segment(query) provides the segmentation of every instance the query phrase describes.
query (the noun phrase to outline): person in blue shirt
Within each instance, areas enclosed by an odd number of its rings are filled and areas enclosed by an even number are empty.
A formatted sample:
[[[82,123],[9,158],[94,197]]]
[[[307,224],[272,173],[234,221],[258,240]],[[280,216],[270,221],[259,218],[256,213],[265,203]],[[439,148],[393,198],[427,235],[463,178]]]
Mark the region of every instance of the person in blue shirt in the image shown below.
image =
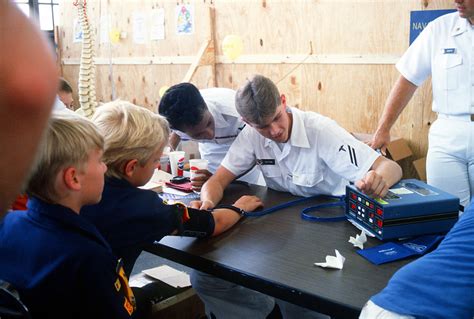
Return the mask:
[[[33,318],[132,318],[135,312],[135,300],[120,262],[114,255],[109,245],[95,227],[80,215],[81,206],[97,203],[100,199],[104,183],[104,174],[107,168],[102,159],[104,140],[91,121],[76,115],[51,118],[34,170],[27,185],[27,193],[30,198],[27,211],[14,211],[7,214],[0,225],[0,277],[14,286]]]
[[[218,235],[231,227],[242,218],[240,211],[251,211],[261,206],[262,202],[256,196],[244,196],[235,202],[233,207],[208,211],[189,208],[181,204],[166,205],[155,192],[138,188],[148,182],[158,164],[162,152],[168,141],[169,129],[165,118],[148,110],[125,101],[118,100],[103,105],[96,110],[93,120],[105,138],[104,160],[108,167],[102,199],[98,204],[85,207],[81,214],[95,225],[110,244],[115,254],[123,258],[126,274],[130,275],[134,264],[144,247],[170,234],[177,234],[185,236],[202,237]]]
[[[435,251],[424,256],[405,266],[395,273],[385,288],[379,293],[371,298],[362,311],[360,318],[367,319],[375,319],[379,318],[390,319],[429,318],[464,318],[469,319],[474,318],[474,202],[460,218]]]

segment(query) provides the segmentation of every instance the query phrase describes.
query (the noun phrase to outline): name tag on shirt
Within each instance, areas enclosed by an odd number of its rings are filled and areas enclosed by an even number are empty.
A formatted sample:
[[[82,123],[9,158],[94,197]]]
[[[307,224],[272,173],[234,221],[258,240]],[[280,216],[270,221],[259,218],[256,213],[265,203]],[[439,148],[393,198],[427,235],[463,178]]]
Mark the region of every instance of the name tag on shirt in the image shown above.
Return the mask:
[[[275,159],[257,159],[256,162],[257,165],[275,165]]]
[[[443,51],[444,54],[456,54],[456,48],[444,48]]]

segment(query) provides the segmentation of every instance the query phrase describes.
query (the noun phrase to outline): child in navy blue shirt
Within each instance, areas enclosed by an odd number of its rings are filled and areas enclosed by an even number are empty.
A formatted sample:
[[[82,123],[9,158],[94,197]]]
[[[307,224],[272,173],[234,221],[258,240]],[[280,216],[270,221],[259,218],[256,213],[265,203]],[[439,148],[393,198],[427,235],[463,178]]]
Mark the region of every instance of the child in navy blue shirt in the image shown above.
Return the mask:
[[[51,119],[43,144],[40,148],[38,159],[27,186],[27,193],[30,198],[27,211],[14,211],[8,214],[0,225],[0,277],[11,284],[17,289],[24,304],[29,308],[32,318],[131,318],[135,311],[135,300],[118,259],[114,255],[109,245],[101,235],[94,225],[79,215],[82,206],[96,203],[100,200],[104,182],[104,174],[107,168],[102,160],[103,150],[103,139],[92,122],[79,116],[69,115],[69,117],[59,117]]]
[[[134,264],[144,247],[170,234],[198,237],[214,236],[223,232],[240,220],[241,216],[236,210],[251,211],[263,205],[256,196],[243,196],[234,203],[235,209],[216,209],[211,212],[188,208],[183,205],[165,205],[155,192],[138,188],[148,182],[159,162],[163,149],[168,142],[169,130],[167,120],[145,108],[134,105],[128,102],[118,100],[101,106],[94,115],[93,120],[105,138],[104,160],[108,167],[102,199],[98,204],[86,207],[80,213],[94,224],[110,244],[115,254],[123,259],[126,273],[130,275]]]

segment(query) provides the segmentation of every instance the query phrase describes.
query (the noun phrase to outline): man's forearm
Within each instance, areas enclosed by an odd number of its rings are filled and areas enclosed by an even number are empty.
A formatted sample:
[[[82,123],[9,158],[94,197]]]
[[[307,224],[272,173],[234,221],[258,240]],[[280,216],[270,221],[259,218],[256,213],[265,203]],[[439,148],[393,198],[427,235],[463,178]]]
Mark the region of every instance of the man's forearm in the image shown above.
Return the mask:
[[[387,99],[383,113],[379,121],[377,130],[391,131],[390,130],[398,118],[400,114],[406,106],[412,97],[417,88],[418,87],[406,79],[402,76],[400,76],[391,91]]]
[[[395,162],[391,160],[384,158],[383,159],[378,166],[374,169],[378,175],[382,176],[385,181],[389,187],[393,186],[396,183],[401,179],[402,175],[402,170],[400,166]]]
[[[203,185],[201,192],[201,200],[202,202],[206,201],[211,202],[213,207],[214,207],[219,203],[222,198],[224,189],[223,191],[222,185],[211,178]]]

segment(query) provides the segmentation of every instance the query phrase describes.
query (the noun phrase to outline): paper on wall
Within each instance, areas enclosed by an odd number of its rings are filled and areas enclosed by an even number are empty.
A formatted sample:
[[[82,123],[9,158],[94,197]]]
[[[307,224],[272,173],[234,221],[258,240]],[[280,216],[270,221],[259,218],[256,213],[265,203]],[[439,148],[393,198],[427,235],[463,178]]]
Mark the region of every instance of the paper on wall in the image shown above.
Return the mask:
[[[145,14],[142,12],[134,12],[133,15],[133,39],[135,44],[144,44],[146,41],[146,31]]]
[[[163,8],[160,8],[152,10],[151,15],[151,22],[150,39],[153,40],[161,40],[165,39],[165,27],[164,29],[165,21],[165,13]]]

